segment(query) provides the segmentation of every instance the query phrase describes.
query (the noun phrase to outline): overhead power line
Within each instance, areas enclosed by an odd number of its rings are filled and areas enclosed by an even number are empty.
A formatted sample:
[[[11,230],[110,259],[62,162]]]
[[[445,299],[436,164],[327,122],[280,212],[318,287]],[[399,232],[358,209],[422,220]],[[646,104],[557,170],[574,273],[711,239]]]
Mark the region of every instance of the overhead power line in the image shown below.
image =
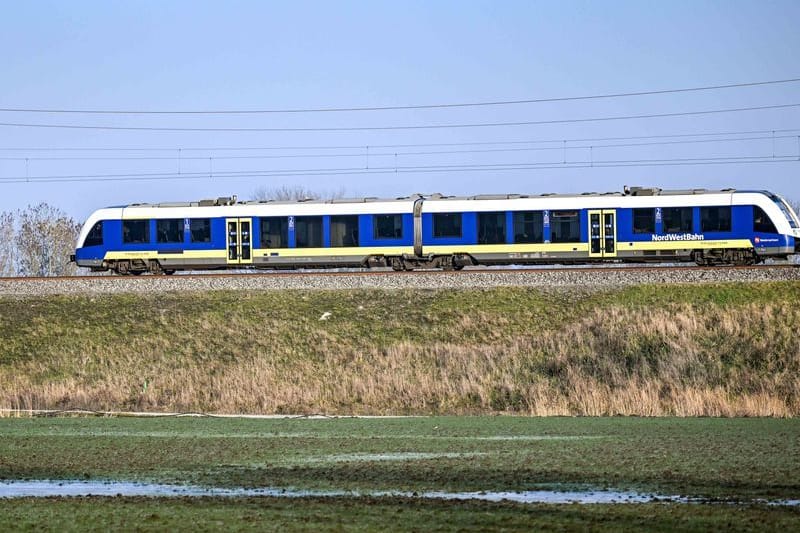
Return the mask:
[[[115,126],[105,125],[20,123],[0,122],[0,126],[13,127],[128,131],[196,132],[325,132],[414,130],[525,126],[596,122],[623,120],[691,116],[738,112],[783,109],[800,107],[800,103],[770,105],[667,113],[626,115],[569,119],[528,121],[449,124],[429,124],[378,126],[318,127],[270,128],[242,128],[238,127],[216,128],[157,127],[145,126]]]
[[[800,157],[795,155],[787,156],[763,156],[689,158],[580,161],[565,162],[476,164],[460,165],[433,165],[397,167],[391,166],[371,168],[332,168],[264,170],[179,173],[142,173],[53,176],[14,177],[0,178],[0,183],[108,181],[133,181],[162,180],[273,177],[354,175],[459,172],[532,170],[555,169],[564,169],[677,166],[800,162]]]
[[[97,148],[75,147],[24,147],[20,148],[0,147],[0,151],[5,152],[115,152],[184,152],[197,151],[202,152],[300,150],[324,150],[404,148],[476,146],[507,145],[524,145],[535,144],[620,141],[654,139],[688,138],[743,135],[762,135],[795,132],[800,132],[800,128],[785,128],[781,129],[713,132],[626,136],[567,138],[537,139],[521,139],[506,141],[483,141],[436,143],[371,144],[327,145],[296,145],[249,147],[220,146],[202,147],[177,146],[173,147],[101,147]]]
[[[456,150],[378,151],[367,152],[363,150],[359,152],[336,153],[274,154],[219,156],[186,156],[181,154],[179,150],[171,150],[176,155],[168,156],[163,155],[147,156],[98,156],[0,157],[0,161],[141,161],[204,161],[284,159],[325,158],[346,158],[385,157],[441,155],[551,151],[578,150],[608,148],[683,145],[769,140],[796,139],[798,135],[762,135],[760,136],[720,138],[714,139],[689,139],[626,143],[588,144],[572,144],[561,146],[497,148],[473,148]]]
[[[495,106],[574,101],[668,94],[706,91],[772,85],[800,82],[800,78],[693,87],[601,94],[562,97],[453,103],[423,104],[418,105],[386,106],[329,107],[315,108],[237,110],[233,109],[225,110],[122,110],[98,109],[30,108],[14,107],[0,108],[0,112],[12,112],[70,114],[136,115],[208,115],[243,114],[318,113],[432,109]]]

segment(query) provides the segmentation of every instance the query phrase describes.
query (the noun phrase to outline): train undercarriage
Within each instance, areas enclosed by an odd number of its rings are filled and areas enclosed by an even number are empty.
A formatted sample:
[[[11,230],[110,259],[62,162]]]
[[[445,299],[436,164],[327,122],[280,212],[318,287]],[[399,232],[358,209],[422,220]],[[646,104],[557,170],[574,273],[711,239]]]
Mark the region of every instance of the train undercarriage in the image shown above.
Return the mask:
[[[422,269],[460,270],[467,266],[530,265],[556,264],[649,263],[680,262],[693,262],[700,266],[743,266],[752,265],[762,262],[764,258],[755,253],[754,249],[711,249],[693,251],[688,254],[669,256],[665,255],[590,259],[586,258],[501,258],[495,257],[487,258],[475,257],[470,254],[425,255],[421,256],[410,255],[394,256],[371,255],[357,260],[308,262],[297,262],[278,264],[253,264],[241,265],[195,264],[172,265],[164,264],[156,259],[109,260],[91,270],[95,271],[109,271],[121,275],[139,275],[147,273],[155,275],[172,275],[178,270],[214,270],[237,269],[270,270],[342,268],[390,268],[395,271],[410,271]]]

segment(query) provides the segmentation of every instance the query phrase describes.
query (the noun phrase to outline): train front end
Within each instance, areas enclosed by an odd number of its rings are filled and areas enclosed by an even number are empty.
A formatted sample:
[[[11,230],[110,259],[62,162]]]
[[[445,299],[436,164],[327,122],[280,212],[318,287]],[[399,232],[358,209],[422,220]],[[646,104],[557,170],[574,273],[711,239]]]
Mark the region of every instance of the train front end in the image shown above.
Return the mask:
[[[70,261],[75,262],[79,267],[88,268],[94,271],[105,271],[109,269],[105,261],[108,241],[109,226],[113,225],[115,220],[119,220],[121,216],[121,208],[107,208],[96,211],[90,215],[83,225],[76,242],[75,254],[70,256]]]

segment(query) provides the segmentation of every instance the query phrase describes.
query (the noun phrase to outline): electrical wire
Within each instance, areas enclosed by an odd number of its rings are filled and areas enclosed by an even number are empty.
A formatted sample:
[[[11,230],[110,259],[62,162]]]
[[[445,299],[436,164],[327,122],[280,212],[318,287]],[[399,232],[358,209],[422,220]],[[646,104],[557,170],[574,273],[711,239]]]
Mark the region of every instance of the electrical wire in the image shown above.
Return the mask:
[[[314,176],[389,174],[494,171],[593,168],[680,166],[691,165],[771,163],[800,162],[800,155],[784,156],[752,156],[693,158],[649,159],[581,161],[526,163],[470,164],[464,165],[391,166],[368,168],[325,168],[201,172],[183,173],[143,173],[15,177],[0,178],[0,183],[99,181],[123,181],[232,178]]]
[[[0,108],[0,112],[67,114],[139,115],[210,115],[245,114],[316,113],[410,110],[496,106],[574,101],[682,93],[783,84],[800,82],[800,78],[785,79],[707,86],[617,93],[562,97],[456,103],[425,104],[419,105],[323,108],[275,109],[243,110],[123,110],[36,108]]]
[[[613,165],[587,164],[573,165],[566,167],[562,165],[542,166],[524,166],[495,169],[469,168],[460,169],[459,172],[477,172],[490,171],[501,172],[505,171],[569,169],[610,168],[639,167],[699,166],[706,165],[715,165],[794,162],[797,158],[783,159],[774,159],[770,159],[747,161],[709,161],[687,162],[655,163],[617,164]],[[91,178],[53,179],[20,179],[5,181],[0,180],[0,184],[5,183],[34,183],[89,182],[155,181],[174,180],[193,180],[213,178],[217,176],[185,176],[178,175],[171,177],[140,177],[103,179]],[[451,169],[432,169],[428,170],[397,170],[365,171],[355,172],[351,171],[318,173],[305,175],[317,177],[344,176],[375,174],[423,174],[447,172],[451,172]],[[265,177],[290,177],[297,176],[297,174],[253,174],[245,176],[233,176],[240,178]]]
[[[310,127],[242,128],[238,127],[216,128],[201,128],[134,126],[89,125],[81,124],[43,124],[0,122],[1,127],[16,127],[62,129],[129,131],[192,132],[338,132],[361,131],[390,131],[440,129],[454,129],[565,124],[641,119],[710,115],[714,114],[766,110],[786,109],[800,107],[800,103],[758,106],[650,114],[625,115],[568,119],[529,121],[476,123],[432,124],[379,126]]]
[[[650,135],[599,137],[536,139],[501,141],[482,141],[439,143],[368,144],[300,146],[296,145],[280,146],[242,147],[225,146],[199,147],[106,147],[93,148],[79,147],[30,147],[24,148],[0,147],[0,151],[7,152],[45,152],[49,151],[104,152],[112,151],[127,152],[184,152],[197,151],[206,152],[294,150],[332,150],[355,149],[435,147],[463,146],[514,145],[587,142],[598,142],[632,140],[682,138],[742,135],[753,135],[800,132],[800,128],[781,129],[690,133]]]
[[[480,149],[382,152],[333,153],[265,155],[225,156],[183,156],[178,153],[174,156],[124,156],[104,157],[100,156],[42,157],[0,157],[0,161],[24,161],[28,162],[43,161],[195,161],[249,160],[282,159],[322,158],[389,157],[432,155],[504,153],[541,151],[555,151],[626,147],[657,146],[737,142],[759,140],[771,140],[796,139],[797,135],[780,135],[715,139],[701,139],[645,142],[641,143],[617,143],[605,144],[514,148],[490,148]]]

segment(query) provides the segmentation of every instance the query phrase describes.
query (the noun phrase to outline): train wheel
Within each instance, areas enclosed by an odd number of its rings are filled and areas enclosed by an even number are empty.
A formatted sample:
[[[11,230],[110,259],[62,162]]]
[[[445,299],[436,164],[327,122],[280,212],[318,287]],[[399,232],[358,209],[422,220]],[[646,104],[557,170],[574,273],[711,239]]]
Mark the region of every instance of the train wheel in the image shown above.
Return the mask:
[[[130,265],[128,261],[118,261],[111,267],[113,272],[120,275],[128,275],[129,271],[129,267]]]
[[[391,266],[394,271],[402,271],[406,270],[405,262],[404,262],[402,258],[396,257],[395,257],[391,259]]]

